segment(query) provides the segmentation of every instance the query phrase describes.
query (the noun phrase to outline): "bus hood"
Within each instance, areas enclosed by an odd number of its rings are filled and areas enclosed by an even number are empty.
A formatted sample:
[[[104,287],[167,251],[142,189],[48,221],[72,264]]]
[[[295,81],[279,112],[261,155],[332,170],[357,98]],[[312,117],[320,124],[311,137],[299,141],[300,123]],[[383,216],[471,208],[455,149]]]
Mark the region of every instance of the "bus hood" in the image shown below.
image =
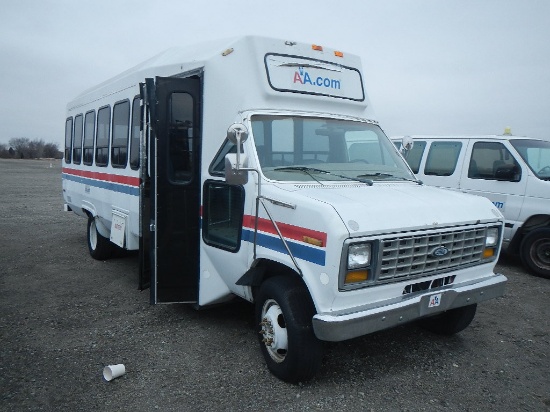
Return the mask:
[[[494,205],[487,199],[479,196],[469,195],[454,191],[427,186],[407,183],[374,183],[373,186],[359,185],[337,185],[316,186],[296,185],[295,187],[300,195],[331,205],[338,214],[352,236],[363,236],[375,233],[434,228],[502,220],[502,215]]]

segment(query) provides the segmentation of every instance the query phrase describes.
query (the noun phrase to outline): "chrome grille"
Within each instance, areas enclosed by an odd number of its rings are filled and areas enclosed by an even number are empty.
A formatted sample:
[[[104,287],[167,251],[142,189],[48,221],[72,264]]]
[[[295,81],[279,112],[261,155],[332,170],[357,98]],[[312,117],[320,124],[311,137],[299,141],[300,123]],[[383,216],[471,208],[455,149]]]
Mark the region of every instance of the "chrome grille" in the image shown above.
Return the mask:
[[[486,227],[478,227],[452,231],[426,234],[426,233],[382,239],[380,243],[381,265],[377,280],[388,280],[406,277],[416,277],[430,275],[435,272],[439,273],[459,268],[473,265],[481,261],[484,248]],[[449,252],[444,256],[432,256],[435,250],[442,247],[446,248]]]

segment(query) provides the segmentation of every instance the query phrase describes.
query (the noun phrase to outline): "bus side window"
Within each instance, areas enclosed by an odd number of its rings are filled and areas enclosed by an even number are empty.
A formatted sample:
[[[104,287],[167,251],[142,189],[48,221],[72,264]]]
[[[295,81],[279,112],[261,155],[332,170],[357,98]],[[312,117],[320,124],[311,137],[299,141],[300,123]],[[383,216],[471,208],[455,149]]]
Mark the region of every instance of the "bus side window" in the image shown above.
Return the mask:
[[[193,167],[194,163],[193,154],[194,149],[193,122],[193,108],[194,104],[192,96],[187,93],[172,93],[170,100],[170,121],[168,133],[169,144],[168,145],[169,151],[168,156],[169,160],[168,173],[170,180],[177,182],[189,182],[192,178]]]
[[[84,165],[92,165],[93,161],[94,140],[95,124],[95,111],[90,111],[85,114],[84,128],[83,153],[83,157],[82,161]]]
[[[132,113],[131,132],[130,157],[130,167],[135,170],[139,169],[140,163],[140,132],[141,110],[140,101],[139,97],[135,97],[132,104]]]
[[[73,154],[73,158],[72,160],[74,164],[81,164],[82,150],[83,124],[83,116],[84,115],[80,114],[75,117],[74,132]]]
[[[96,136],[96,144],[95,161],[97,166],[107,166],[109,158],[109,146],[110,124],[110,106],[106,106],[98,109],[98,114]]]
[[[73,133],[73,119],[74,118],[70,117],[66,119],[65,132],[65,154],[64,156],[66,164],[71,162],[71,149]]]
[[[113,167],[120,168],[125,168],[127,163],[128,153],[129,118],[130,114],[130,104],[128,100],[116,103],[113,108],[112,136],[111,149],[111,163]]]

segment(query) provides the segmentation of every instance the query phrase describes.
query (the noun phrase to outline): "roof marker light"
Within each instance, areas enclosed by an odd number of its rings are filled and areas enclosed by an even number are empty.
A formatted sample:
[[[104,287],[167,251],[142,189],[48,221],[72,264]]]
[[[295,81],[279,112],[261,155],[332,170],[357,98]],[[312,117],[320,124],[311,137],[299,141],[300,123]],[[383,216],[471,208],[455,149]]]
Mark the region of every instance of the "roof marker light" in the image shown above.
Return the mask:
[[[314,50],[319,51],[323,51],[323,47],[318,45],[314,45],[313,43],[312,48]]]
[[[343,52],[338,51],[334,51],[334,55],[337,57],[339,57],[343,58],[344,56]]]

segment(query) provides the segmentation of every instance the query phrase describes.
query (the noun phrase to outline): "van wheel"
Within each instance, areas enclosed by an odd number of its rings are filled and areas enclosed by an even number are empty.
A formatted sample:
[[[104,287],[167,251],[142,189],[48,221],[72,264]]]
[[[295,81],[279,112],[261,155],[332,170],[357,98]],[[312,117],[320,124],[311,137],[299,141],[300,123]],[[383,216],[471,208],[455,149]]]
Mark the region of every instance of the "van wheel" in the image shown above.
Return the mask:
[[[421,327],[429,331],[437,334],[450,336],[460,332],[470,325],[475,316],[477,304],[474,304],[449,310],[441,314],[431,317],[419,320],[418,322]]]
[[[314,306],[308,291],[299,279],[288,276],[277,276],[268,279],[261,285],[255,303],[255,316],[261,349],[269,370],[278,378],[289,383],[295,383],[311,379],[320,368],[322,357],[322,342],[315,337],[312,326],[312,318],[315,313]]]
[[[95,218],[90,216],[88,220],[87,231],[87,240],[89,252],[92,258],[99,260],[105,260],[111,257],[113,250],[113,245],[110,240],[102,236],[97,230],[96,222]]]
[[[520,252],[521,259],[526,268],[538,275],[546,278],[550,278],[550,228],[545,227],[533,230],[526,235],[521,243]]]

